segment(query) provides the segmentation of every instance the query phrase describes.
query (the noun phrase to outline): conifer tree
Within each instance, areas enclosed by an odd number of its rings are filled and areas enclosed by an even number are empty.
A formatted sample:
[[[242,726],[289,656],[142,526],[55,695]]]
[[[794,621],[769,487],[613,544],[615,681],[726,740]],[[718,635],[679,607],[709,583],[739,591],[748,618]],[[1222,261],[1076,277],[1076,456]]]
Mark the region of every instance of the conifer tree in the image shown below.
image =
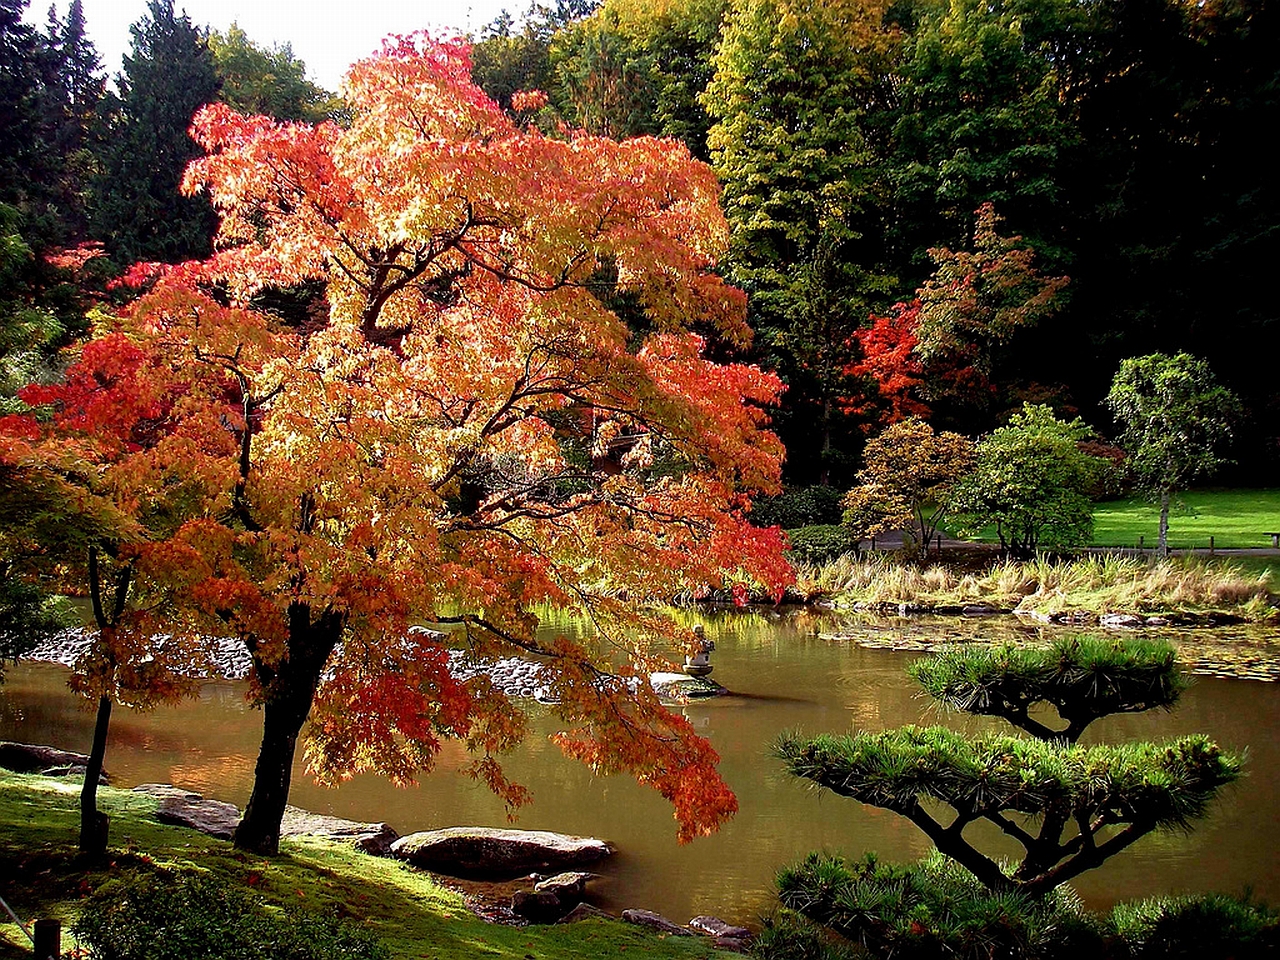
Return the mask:
[[[972,738],[940,726],[808,738],[787,733],[775,747],[791,773],[843,796],[900,814],[920,828],[942,854],[964,867],[991,893],[1041,900],[1060,885],[1101,864],[1153,830],[1185,830],[1205,815],[1220,789],[1240,777],[1242,761],[1199,734],[1160,744],[1147,742],[1082,747],[1077,742],[1091,722],[1110,715],[1173,708],[1186,685],[1170,646],[1157,642],[1074,637],[1044,647],[956,648],[918,661],[908,670],[929,695],[947,708],[1005,720],[1030,737],[985,733]],[[858,866],[815,854],[778,877],[783,903],[850,936],[878,936],[876,914],[903,889],[902,881],[874,868],[873,856]],[[1022,862],[1007,866],[982,852],[967,826],[984,820],[1025,848]],[[1040,707],[1053,707],[1060,721],[1048,723]]]
[[[120,94],[100,151],[101,168],[94,192],[94,229],[118,263],[139,260],[179,261],[208,254],[217,221],[206,197],[180,197],[179,186],[186,165],[201,153],[187,132],[196,109],[217,98],[218,85],[212,57],[205,38],[185,14],[178,17],[171,0],[150,0],[147,14],[132,27],[132,53],[124,58],[124,73],[118,79]]]

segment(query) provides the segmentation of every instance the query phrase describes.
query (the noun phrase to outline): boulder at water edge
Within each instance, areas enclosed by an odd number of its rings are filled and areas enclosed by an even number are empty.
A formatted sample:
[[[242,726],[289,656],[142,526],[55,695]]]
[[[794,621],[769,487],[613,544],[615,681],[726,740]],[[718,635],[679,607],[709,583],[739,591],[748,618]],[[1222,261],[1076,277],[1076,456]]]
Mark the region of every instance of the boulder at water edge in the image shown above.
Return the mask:
[[[291,806],[286,806],[281,825],[281,837],[312,836],[353,844],[358,850],[377,856],[388,856],[392,845],[399,837],[398,833],[385,822],[370,823],[353,821],[314,813]]]
[[[645,927],[660,933],[677,936],[694,936],[691,931],[652,911],[641,909],[630,909],[622,911],[621,918],[626,922]]]
[[[62,750],[49,746],[0,741],[0,767],[20,773],[38,773],[49,776],[82,775],[89,762],[88,756]],[[110,782],[105,770],[100,776],[99,782],[104,785]]]
[[[400,838],[391,845],[391,855],[419,867],[443,873],[464,876],[508,877],[535,871],[557,870],[594,862],[613,853],[612,847],[602,840],[565,835],[544,831],[527,831],[480,827],[455,827],[417,833]]]

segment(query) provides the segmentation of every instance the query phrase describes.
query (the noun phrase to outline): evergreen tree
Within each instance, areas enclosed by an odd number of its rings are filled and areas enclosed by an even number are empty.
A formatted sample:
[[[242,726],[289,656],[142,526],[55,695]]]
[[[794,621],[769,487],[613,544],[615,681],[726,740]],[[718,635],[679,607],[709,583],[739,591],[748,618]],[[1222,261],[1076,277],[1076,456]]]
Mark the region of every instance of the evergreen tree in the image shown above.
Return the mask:
[[[211,205],[205,197],[181,197],[178,188],[187,163],[201,153],[186,131],[197,108],[217,98],[218,82],[207,40],[186,15],[176,16],[172,0],[150,0],[147,14],[132,27],[132,53],[124,58],[124,73],[118,79],[120,93],[100,151],[101,170],[97,180],[94,199],[94,229],[118,263],[140,260],[178,261],[208,254],[216,222]]]
[[[27,171],[37,154],[41,66],[41,50],[37,32],[22,20],[28,0],[0,0],[0,201],[24,209],[29,195]]]
[[[730,9],[705,103],[715,122],[708,135],[712,161],[724,185],[724,203],[731,227],[731,276],[751,294],[756,326],[773,363],[789,384],[788,401],[794,420],[779,425],[794,454],[789,459],[793,472],[803,455],[797,432],[818,437],[819,457],[807,466],[825,483],[837,456],[838,401],[846,392],[847,344],[872,307],[890,302],[895,285],[882,266],[881,193],[865,121],[890,96],[885,69],[894,38],[882,28],[883,5],[872,2],[793,3],[788,0],[735,0]]]
[[[1187,736],[1170,742],[1083,746],[1077,742],[1091,722],[1110,715],[1173,708],[1186,684],[1169,645],[1147,641],[1080,637],[1059,640],[1049,647],[957,648],[917,661],[908,670],[930,696],[948,708],[1005,720],[1029,737],[982,733],[972,738],[940,726],[809,738],[787,733],[775,748],[791,773],[843,796],[897,813],[919,826],[941,853],[966,869],[990,893],[964,892],[962,898],[999,907],[973,935],[982,941],[1001,932],[1020,899],[1045,900],[1061,885],[1098,866],[1153,830],[1183,831],[1205,816],[1220,790],[1240,777],[1242,762],[1204,736]],[[874,854],[857,866],[836,857],[815,854],[778,875],[782,903],[845,935],[890,954],[933,923],[945,928],[968,905],[955,899],[936,899],[938,885],[927,882],[930,862],[894,871],[875,870]],[[985,821],[1024,847],[1021,863],[1005,864],[981,851],[982,836],[965,828]],[[909,894],[926,898],[914,911],[901,909]],[[1042,709],[1052,707],[1060,720],[1050,723]],[[1023,953],[992,951],[981,956],[1018,956]]]
[[[88,37],[81,0],[72,0],[65,20],[59,20],[52,8],[44,42],[46,53],[46,73],[43,95],[44,128],[42,150],[45,156],[47,209],[48,231],[51,241],[60,246],[84,239],[88,231],[88,188],[95,174],[96,163],[92,150],[98,112],[105,93],[105,75],[96,48]]]

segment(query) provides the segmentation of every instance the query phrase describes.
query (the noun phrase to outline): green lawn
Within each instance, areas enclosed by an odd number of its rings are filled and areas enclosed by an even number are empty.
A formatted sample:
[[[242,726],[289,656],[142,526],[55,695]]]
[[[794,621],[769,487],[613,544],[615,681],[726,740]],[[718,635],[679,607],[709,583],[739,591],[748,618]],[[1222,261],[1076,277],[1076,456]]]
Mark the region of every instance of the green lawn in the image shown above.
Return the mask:
[[[1265,533],[1280,532],[1280,489],[1232,490],[1199,490],[1186,492],[1170,511],[1169,542],[1172,548],[1197,547],[1207,549],[1211,535],[1217,548],[1271,547],[1271,540]],[[1158,542],[1159,509],[1141,498],[1099,503],[1094,510],[1094,546],[1136,546],[1142,536],[1147,547],[1154,546]]]
[[[99,806],[111,816],[111,847],[107,864],[89,865],[76,858],[79,782],[0,772],[0,893],[24,919],[45,916],[60,919],[66,928],[77,914],[82,897],[111,877],[163,868],[206,873],[231,886],[255,890],[266,906],[285,911],[310,910],[347,917],[385,942],[394,958],[432,958],[438,960],[589,960],[599,957],[643,956],[655,960],[702,960],[731,956],[712,949],[706,937],[662,937],[621,921],[589,920],[574,924],[517,928],[485,924],[465,909],[460,896],[396,861],[361,854],[348,847],[321,841],[282,841],[280,856],[270,859],[245,854],[193,830],[161,825],[154,820],[155,799],[110,787],[99,790]],[[0,923],[0,958],[30,958],[30,948],[14,923]],[[64,935],[64,949],[71,949],[71,936]]]

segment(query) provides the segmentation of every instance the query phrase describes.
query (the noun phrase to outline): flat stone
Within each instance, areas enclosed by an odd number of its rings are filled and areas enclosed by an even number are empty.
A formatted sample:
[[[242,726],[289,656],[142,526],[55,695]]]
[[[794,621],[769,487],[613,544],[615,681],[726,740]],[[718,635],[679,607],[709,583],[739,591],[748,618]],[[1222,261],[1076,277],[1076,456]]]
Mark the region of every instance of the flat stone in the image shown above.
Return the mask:
[[[162,823],[192,828],[215,838],[226,840],[231,839],[241,818],[240,810],[234,804],[205,799],[190,800],[175,796],[161,798],[155,814],[157,820]]]
[[[574,907],[570,912],[559,919],[556,923],[573,923],[592,918],[607,919],[616,919],[610,914],[603,910],[588,903],[583,902]]]
[[[546,831],[527,831],[480,827],[454,827],[440,830],[421,832],[402,837],[391,844],[391,855],[416,866],[443,873],[465,876],[516,876],[534,871],[557,870],[594,862],[611,854],[614,848],[602,840],[565,835]]]
[[[684,673],[666,672],[656,672],[650,676],[650,684],[660,698],[676,700],[699,699],[725,695],[730,692],[721,685],[705,677],[695,677]]]
[[[1009,613],[1008,610],[982,604],[971,604],[963,607],[961,611],[962,615],[975,617],[982,616],[996,616]]]
[[[556,923],[566,912],[566,907],[555,893],[547,892],[516,891],[511,897],[511,908],[513,913],[526,919],[532,923],[545,924]]]
[[[576,905],[584,897],[586,882],[600,875],[588,872],[571,871],[560,873],[535,883],[534,892],[547,892],[556,895],[566,907]]]
[[[203,800],[202,794],[177,787],[171,784],[155,783],[145,783],[133,787],[132,791],[153,796],[159,799],[167,799],[174,798],[189,801],[196,801]]]
[[[689,920],[688,927],[700,933],[717,938],[732,938],[742,940],[748,940],[751,936],[750,931],[744,927],[731,925],[717,917],[705,915],[701,915]]]
[[[751,941],[748,939],[729,937],[716,937],[712,945],[719,950],[741,953],[745,954],[749,952],[751,947]]]
[[[353,821],[331,816],[317,814],[291,806],[286,806],[282,820],[280,837],[312,836],[350,843],[363,852],[379,856],[388,856],[392,845],[399,837],[398,833],[385,822],[371,823]]]
[[[1109,613],[1102,616],[1099,621],[1101,626],[1112,628],[1139,628],[1146,625],[1145,620],[1141,617],[1132,614],[1120,613]]]
[[[664,934],[679,936],[694,936],[691,931],[654,912],[642,909],[630,909],[622,911],[621,918],[626,922],[645,927]]]

